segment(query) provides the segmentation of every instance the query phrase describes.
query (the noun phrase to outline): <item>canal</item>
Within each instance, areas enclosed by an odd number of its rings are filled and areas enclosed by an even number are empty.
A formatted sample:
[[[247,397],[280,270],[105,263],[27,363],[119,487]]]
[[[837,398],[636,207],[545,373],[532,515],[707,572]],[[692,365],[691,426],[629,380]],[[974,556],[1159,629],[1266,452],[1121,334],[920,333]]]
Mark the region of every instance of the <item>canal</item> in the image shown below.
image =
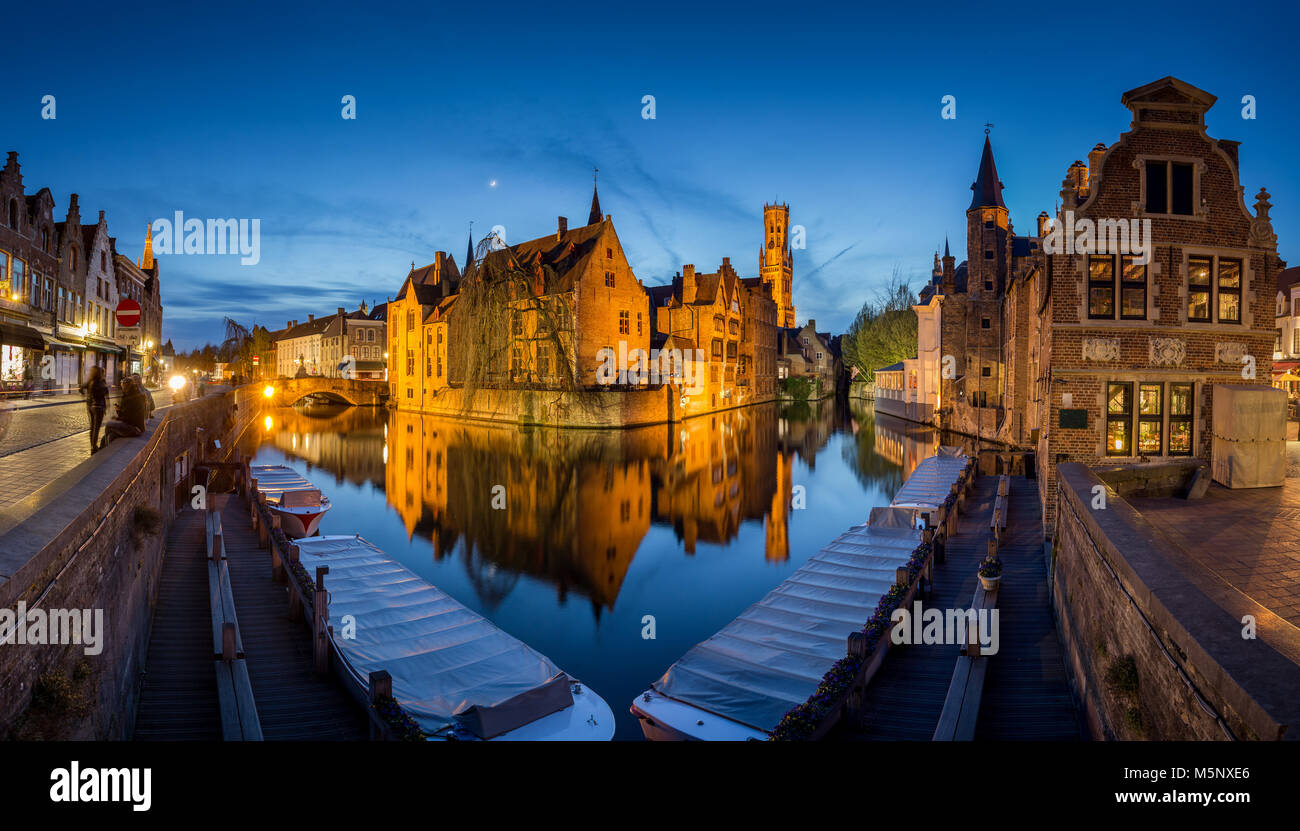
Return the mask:
[[[527,430],[382,410],[331,405],[268,409],[240,440],[256,464],[290,464],[322,489],[334,505],[322,521],[321,534],[360,534],[432,583],[538,650],[603,696],[616,714],[618,740],[642,738],[628,704],[690,647],[712,634],[797,569],[806,559],[847,528],[865,521],[871,507],[888,504],[908,473],[937,446],[935,431],[871,412],[869,404],[757,405],[675,424],[621,431]]]

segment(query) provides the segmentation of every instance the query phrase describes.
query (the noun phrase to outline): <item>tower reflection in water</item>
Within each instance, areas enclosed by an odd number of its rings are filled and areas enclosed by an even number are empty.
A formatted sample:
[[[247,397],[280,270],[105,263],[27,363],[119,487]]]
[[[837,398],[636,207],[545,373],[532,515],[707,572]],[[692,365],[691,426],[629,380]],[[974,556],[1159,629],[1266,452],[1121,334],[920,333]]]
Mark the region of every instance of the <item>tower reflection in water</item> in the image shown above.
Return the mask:
[[[553,583],[561,599],[574,591],[590,600],[597,614],[613,607],[635,556],[652,524],[671,527],[680,551],[693,558],[700,543],[725,545],[737,537],[744,522],[763,523],[763,559],[782,564],[790,558],[791,505],[801,506],[794,482],[797,463],[815,472],[818,456],[837,432],[850,432],[853,440],[841,443],[842,460],[865,489],[886,503],[919,461],[934,452],[940,440],[934,430],[870,412],[855,402],[851,409],[826,402],[818,404],[760,405],[664,425],[617,431],[529,429],[459,421],[419,414],[331,405],[272,409],[244,441],[273,446],[290,459],[305,462],[316,483],[329,490],[319,471],[328,472],[336,481],[381,489],[411,538],[428,539],[435,562],[459,556],[483,605],[490,609],[510,593],[520,575],[534,576]],[[333,517],[329,533],[346,533],[344,517]],[[863,499],[860,522],[873,505]]]

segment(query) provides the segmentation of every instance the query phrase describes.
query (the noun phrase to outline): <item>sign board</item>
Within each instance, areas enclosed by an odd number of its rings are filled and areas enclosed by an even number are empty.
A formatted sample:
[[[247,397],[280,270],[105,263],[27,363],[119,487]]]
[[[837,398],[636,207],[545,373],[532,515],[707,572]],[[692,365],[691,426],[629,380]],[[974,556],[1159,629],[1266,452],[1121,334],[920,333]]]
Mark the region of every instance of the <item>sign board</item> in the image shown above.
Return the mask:
[[[139,326],[131,328],[126,328],[118,327],[116,334],[116,338],[120,341],[134,347],[139,347],[142,343],[142,330]]]
[[[258,366],[260,363],[260,356],[256,355],[252,355],[252,362],[253,366]]]
[[[1085,429],[1087,426],[1087,409],[1061,409],[1059,412],[1059,427],[1063,429]]]
[[[131,328],[139,326],[141,318],[141,309],[138,302],[129,298],[120,301],[116,308],[115,313],[117,323],[119,327]]]

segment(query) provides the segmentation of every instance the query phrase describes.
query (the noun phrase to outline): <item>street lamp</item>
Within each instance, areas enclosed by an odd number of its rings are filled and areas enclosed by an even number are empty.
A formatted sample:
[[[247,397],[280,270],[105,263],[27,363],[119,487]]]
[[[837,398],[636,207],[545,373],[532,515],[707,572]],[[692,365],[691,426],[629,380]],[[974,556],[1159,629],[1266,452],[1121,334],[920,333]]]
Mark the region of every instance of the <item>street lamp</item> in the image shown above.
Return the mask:
[[[264,390],[264,396],[268,398],[273,398],[275,393],[275,388],[271,385],[267,385]]]

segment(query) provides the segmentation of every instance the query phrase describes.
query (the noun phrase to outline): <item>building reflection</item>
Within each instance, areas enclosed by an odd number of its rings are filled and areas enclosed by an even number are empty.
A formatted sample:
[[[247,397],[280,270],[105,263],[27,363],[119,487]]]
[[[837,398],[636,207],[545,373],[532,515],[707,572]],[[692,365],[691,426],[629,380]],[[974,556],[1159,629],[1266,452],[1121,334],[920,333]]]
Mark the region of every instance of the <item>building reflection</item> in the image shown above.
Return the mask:
[[[745,521],[763,524],[763,557],[778,562],[790,559],[789,526],[793,481],[798,463],[811,467],[834,433],[851,425],[846,412],[828,403],[790,407],[770,403],[720,412],[677,423],[625,430],[547,430],[461,421],[417,413],[351,408],[270,410],[271,426],[262,425],[261,436],[286,454],[356,484],[368,482],[382,488],[411,538],[429,539],[434,559],[458,558],[484,605],[492,608],[508,595],[522,574],[551,581],[562,600],[573,592],[589,600],[596,616],[613,607],[635,555],[652,524],[671,528],[686,555],[696,557],[699,544],[725,545],[736,539]]]

